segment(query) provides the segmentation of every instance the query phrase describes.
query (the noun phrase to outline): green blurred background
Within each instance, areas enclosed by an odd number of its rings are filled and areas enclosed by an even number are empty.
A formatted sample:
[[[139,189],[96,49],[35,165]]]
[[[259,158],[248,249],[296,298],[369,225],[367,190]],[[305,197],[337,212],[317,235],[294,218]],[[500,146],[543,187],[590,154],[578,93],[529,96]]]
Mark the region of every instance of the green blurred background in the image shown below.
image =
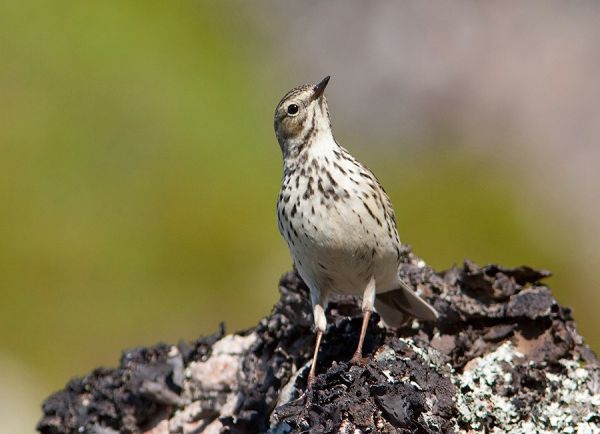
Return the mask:
[[[281,173],[281,155],[272,130],[272,112],[279,99],[289,88],[333,74],[328,97],[337,139],[375,171],[395,203],[401,238],[433,266],[442,270],[468,257],[480,263],[526,264],[552,270],[555,276],[548,281],[563,304],[574,306],[579,329],[594,348],[599,348],[600,338],[589,297],[595,291],[592,274],[585,269],[569,224],[513,168],[519,162],[463,145],[461,137],[448,122],[424,138],[399,133],[387,138],[356,136],[354,127],[342,123],[348,108],[335,97],[351,90],[340,87],[345,68],[323,62],[302,69],[302,51],[294,51],[294,39],[303,35],[287,31],[285,8],[273,10],[272,3],[213,2],[19,2],[10,0],[0,3],[0,298],[0,403],[5,419],[17,413],[12,433],[34,425],[42,399],[74,375],[82,375],[98,365],[115,366],[123,348],[194,338],[215,331],[222,320],[230,331],[253,325],[268,312],[277,298],[277,280],[291,265],[287,248],[278,235],[274,211]]]

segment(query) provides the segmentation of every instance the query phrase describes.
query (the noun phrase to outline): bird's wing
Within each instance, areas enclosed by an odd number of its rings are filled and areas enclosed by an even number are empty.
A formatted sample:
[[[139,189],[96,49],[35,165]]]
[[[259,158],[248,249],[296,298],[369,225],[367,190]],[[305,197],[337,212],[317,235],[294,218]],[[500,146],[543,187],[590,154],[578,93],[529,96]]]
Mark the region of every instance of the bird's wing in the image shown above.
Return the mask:
[[[370,169],[361,163],[357,161],[360,167],[360,175],[364,177],[367,181],[367,182],[376,193],[378,197],[371,198],[370,203],[377,208],[378,211],[384,216],[386,225],[387,224],[392,236],[399,242],[394,209],[390,198],[378,179]]]

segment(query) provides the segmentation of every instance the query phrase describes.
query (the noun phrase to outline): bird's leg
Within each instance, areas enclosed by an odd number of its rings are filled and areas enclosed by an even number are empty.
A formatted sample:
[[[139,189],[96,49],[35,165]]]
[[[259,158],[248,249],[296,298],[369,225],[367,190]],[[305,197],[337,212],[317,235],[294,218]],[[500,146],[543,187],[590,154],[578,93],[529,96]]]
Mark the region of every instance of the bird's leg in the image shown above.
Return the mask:
[[[321,300],[320,294],[311,291],[311,299],[313,306],[313,314],[316,331],[316,343],[310,371],[308,377],[308,384],[309,388],[313,384],[315,377],[318,354],[322,337],[326,329],[326,318],[324,309]]]
[[[370,317],[373,311],[376,291],[375,279],[372,277],[368,283],[364,291],[362,304],[363,320],[357,348],[350,362],[356,364],[363,364],[366,360],[362,356],[362,349]]]
[[[310,370],[307,383],[309,387],[310,386],[314,383],[315,379],[316,366],[317,362],[318,353],[323,333],[321,330],[317,330],[316,341],[314,353]]]

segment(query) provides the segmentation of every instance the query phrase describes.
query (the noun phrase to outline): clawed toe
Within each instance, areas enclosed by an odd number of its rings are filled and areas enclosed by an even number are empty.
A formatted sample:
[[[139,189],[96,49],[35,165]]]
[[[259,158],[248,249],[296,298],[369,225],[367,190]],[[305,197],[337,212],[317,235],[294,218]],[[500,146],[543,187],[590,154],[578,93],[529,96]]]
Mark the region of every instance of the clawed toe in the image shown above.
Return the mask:
[[[354,355],[350,361],[350,364],[353,365],[363,366],[367,364],[369,360],[367,357],[363,357],[362,355],[358,354],[354,354]]]

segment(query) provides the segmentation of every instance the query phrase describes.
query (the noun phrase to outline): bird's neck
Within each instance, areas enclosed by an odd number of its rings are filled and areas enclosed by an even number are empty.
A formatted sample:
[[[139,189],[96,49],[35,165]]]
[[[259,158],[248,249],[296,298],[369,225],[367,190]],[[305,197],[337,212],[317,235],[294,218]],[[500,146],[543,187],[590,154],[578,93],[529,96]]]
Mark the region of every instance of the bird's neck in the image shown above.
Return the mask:
[[[302,137],[290,140],[287,144],[284,156],[284,172],[298,168],[310,163],[313,159],[332,155],[334,150],[340,149],[334,138],[329,125],[320,128],[316,128],[311,132]]]

